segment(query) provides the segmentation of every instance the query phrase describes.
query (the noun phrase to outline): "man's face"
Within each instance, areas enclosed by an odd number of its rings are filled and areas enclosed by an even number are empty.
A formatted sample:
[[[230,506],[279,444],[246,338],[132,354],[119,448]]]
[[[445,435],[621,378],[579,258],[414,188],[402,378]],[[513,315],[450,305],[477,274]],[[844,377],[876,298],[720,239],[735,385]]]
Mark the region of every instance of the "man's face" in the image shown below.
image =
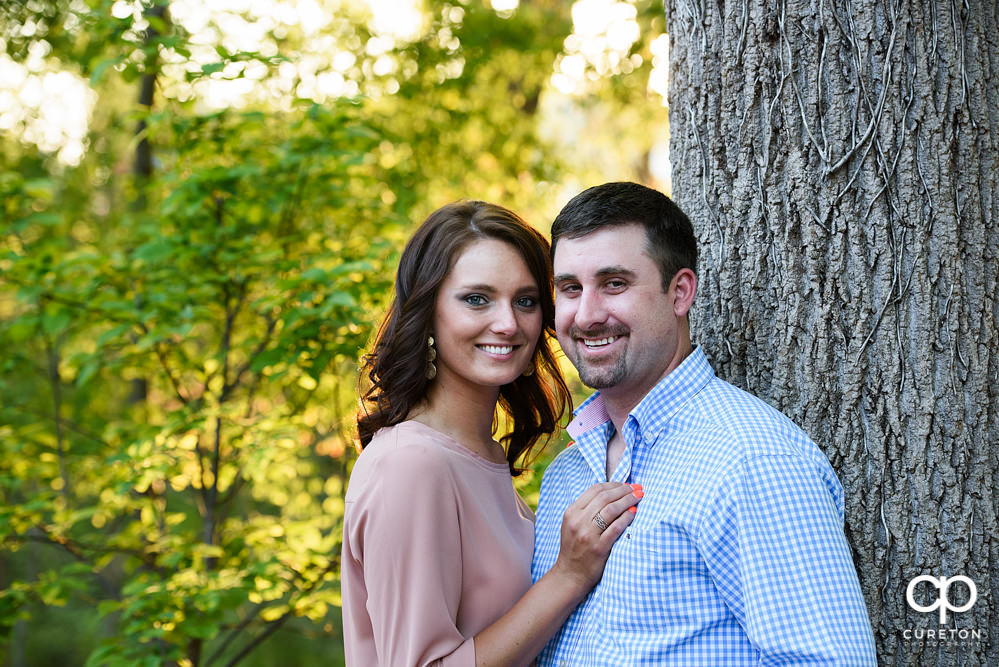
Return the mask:
[[[578,370],[581,380],[590,387],[601,389],[604,396],[633,399],[635,405],[663,377],[680,363],[691,347],[685,318],[697,281],[689,270],[679,272],[664,294],[659,268],[646,252],[647,234],[640,224],[608,226],[579,238],[563,238],[558,241],[554,257],[556,330],[561,347]],[[677,289],[678,277],[681,282],[679,299]]]

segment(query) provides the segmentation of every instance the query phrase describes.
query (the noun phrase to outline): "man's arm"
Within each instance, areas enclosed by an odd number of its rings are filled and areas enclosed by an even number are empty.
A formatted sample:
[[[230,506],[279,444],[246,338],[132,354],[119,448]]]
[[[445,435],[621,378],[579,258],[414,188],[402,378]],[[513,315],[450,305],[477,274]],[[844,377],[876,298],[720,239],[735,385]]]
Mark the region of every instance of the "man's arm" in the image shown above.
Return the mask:
[[[869,618],[842,526],[843,517],[837,480],[824,480],[815,462],[798,455],[758,455],[745,460],[737,474],[722,491],[713,516],[708,517],[701,531],[701,549],[717,587],[745,630],[750,641],[760,652],[762,665],[796,663],[848,665],[877,665]]]

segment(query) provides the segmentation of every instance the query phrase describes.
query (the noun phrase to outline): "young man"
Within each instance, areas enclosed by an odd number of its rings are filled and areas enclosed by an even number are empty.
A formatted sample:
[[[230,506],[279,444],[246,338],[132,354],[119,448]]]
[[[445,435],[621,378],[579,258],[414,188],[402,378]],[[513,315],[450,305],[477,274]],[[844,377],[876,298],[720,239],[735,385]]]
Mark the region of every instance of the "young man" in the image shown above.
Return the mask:
[[[539,579],[557,559],[562,512],[586,488],[599,480],[640,484],[645,494],[635,519],[614,547],[600,582],[539,656],[540,666],[735,665],[801,664],[877,665],[871,628],[843,528],[843,490],[826,458],[801,429],[767,404],[717,378],[703,352],[692,345],[687,315],[696,293],[696,243],[688,217],[663,194],[633,183],[610,183],[583,191],[562,210],[552,227],[557,338],[585,384],[599,390],[580,406],[567,430],[576,442],[556,458],[544,475],[537,518],[533,579]],[[594,531],[602,530],[606,517],[593,516]]]

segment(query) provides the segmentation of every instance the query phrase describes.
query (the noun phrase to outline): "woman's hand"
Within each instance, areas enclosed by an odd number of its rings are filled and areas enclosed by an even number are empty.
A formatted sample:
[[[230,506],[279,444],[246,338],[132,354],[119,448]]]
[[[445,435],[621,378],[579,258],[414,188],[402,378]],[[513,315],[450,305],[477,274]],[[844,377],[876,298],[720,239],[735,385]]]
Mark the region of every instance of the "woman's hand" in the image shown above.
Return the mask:
[[[585,491],[564,513],[561,528],[561,542],[559,555],[553,569],[578,586],[584,595],[599,581],[612,546],[634,519],[635,512],[631,511],[642,496],[641,486],[612,482],[595,484]]]
[[[641,486],[616,483],[601,483],[588,488],[563,514],[560,552],[555,565],[536,582],[513,608],[487,628],[475,636],[475,659],[478,666],[527,664],[538,654],[600,578],[613,543],[633,520],[634,513],[630,511],[642,496]]]

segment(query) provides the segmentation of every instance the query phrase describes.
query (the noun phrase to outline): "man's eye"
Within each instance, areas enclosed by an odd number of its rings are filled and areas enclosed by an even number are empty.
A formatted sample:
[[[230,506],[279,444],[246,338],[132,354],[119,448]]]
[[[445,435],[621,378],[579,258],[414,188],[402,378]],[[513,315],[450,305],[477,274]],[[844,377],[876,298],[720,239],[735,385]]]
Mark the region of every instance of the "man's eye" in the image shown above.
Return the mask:
[[[487,302],[484,296],[477,294],[472,294],[464,297],[464,301],[470,305],[474,306],[478,306],[485,305]]]
[[[618,279],[615,279],[607,281],[606,285],[609,289],[616,290],[623,289],[628,284],[623,280]]]
[[[561,293],[569,295],[573,295],[579,292],[581,289],[580,285],[575,283],[568,283],[559,286],[558,291]]]

